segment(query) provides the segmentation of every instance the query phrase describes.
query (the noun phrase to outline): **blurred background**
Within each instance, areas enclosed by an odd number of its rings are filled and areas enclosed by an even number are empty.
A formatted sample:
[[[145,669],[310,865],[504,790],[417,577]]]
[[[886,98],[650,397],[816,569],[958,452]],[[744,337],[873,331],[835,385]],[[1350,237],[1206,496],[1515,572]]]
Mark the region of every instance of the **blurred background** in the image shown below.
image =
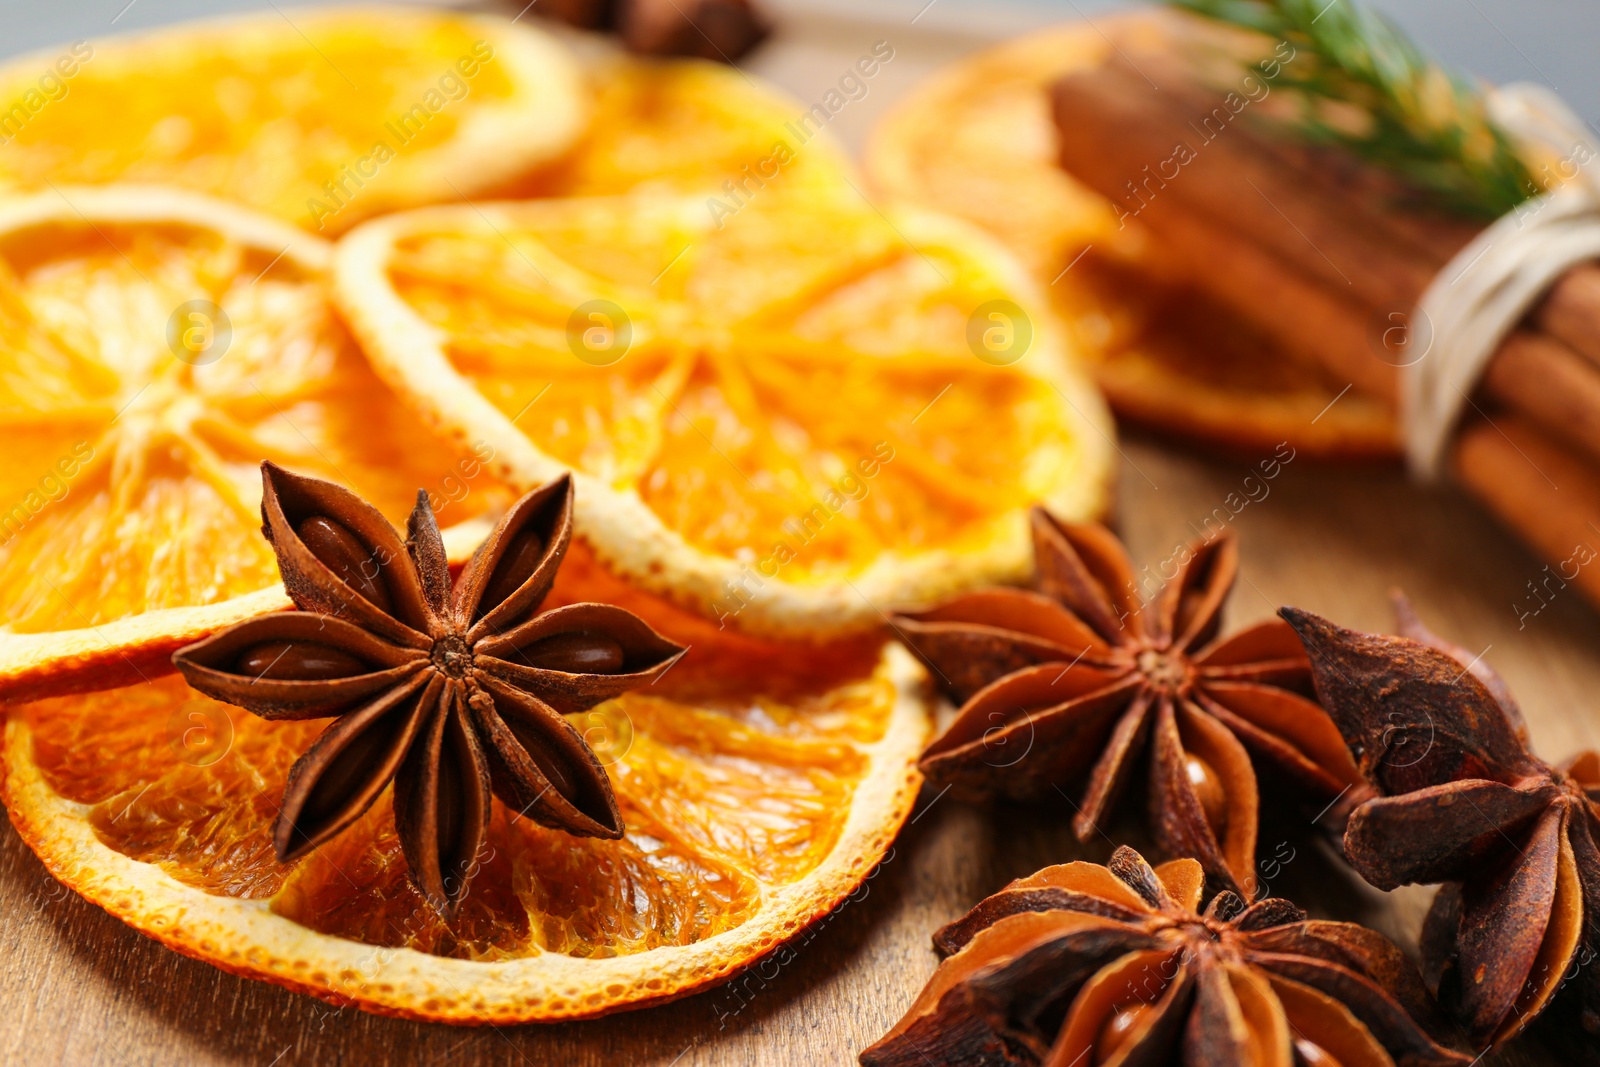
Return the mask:
[[[871,97],[841,114],[832,128],[855,148],[883,108],[933,69],[954,57],[1037,26],[1136,5],[1114,0],[863,0],[768,0],[767,8],[781,17],[778,37],[750,57],[746,66],[808,101],[831,86],[840,63],[853,59],[862,44],[886,39],[897,48],[897,60],[875,81]],[[1369,4],[1388,13],[1442,60],[1496,82],[1531,80],[1552,86],[1591,123],[1600,120],[1600,65],[1594,61],[1594,44],[1600,40],[1600,5],[1590,0],[1369,0]],[[48,4],[5,0],[6,55],[69,40],[84,39],[229,11],[274,8],[290,15],[298,4],[266,0],[70,0]],[[521,2],[457,4],[516,13]]]

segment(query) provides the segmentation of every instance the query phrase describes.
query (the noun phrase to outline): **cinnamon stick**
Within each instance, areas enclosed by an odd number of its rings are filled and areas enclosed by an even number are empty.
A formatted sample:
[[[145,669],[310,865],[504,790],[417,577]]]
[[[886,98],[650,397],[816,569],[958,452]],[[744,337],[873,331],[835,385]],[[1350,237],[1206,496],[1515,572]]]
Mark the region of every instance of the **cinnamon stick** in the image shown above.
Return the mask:
[[[1314,283],[1253,243],[1231,238],[1224,230],[1198,216],[1173,211],[1164,218],[1160,235],[1167,251],[1190,268],[1189,283],[1260,330],[1285,350],[1308,355],[1323,366],[1343,369],[1361,391],[1393,401],[1396,389],[1394,367],[1381,361],[1367,358],[1350,359],[1350,353],[1367,353],[1369,344],[1362,316],[1346,296]]]
[[[1226,126],[1197,126],[1184,115],[1205,113],[1206,94],[1169,75],[1158,92],[1122,58],[1060,80],[1053,90],[1063,166],[1156,233],[1175,258],[1187,266],[1191,282],[1291,350],[1308,353],[1364,391],[1395,402],[1406,351],[1387,341],[1432,277],[1471,236],[1473,227],[1451,220],[1410,216],[1388,204],[1375,183],[1345,174],[1349,167],[1314,166],[1323,156],[1265,142],[1238,119]],[[1600,460],[1600,384],[1577,357],[1600,369],[1600,267],[1588,264],[1573,269],[1557,283],[1533,318],[1533,334],[1508,342],[1512,359],[1485,382],[1488,393]],[[1189,161],[1151,168],[1146,159],[1162,143],[1176,143],[1163,159]],[[1199,142],[1196,129],[1214,139]]]
[[[1430,262],[1446,262],[1470,242],[1482,229],[1481,223],[1428,210],[1425,205],[1417,203],[1417,195],[1396,180],[1347,153],[1330,146],[1316,146],[1262,136],[1258,123],[1247,123],[1240,131],[1280,161],[1286,172],[1295,175],[1298,180],[1312,180],[1339,188],[1347,202],[1366,212],[1383,229],[1397,233],[1416,248]]]
[[[1600,475],[1533,426],[1513,416],[1496,416],[1493,422],[1478,420],[1468,423],[1460,433],[1454,457],[1454,476],[1505,524],[1549,563],[1545,573],[1529,583],[1543,597],[1553,596],[1570,583],[1593,603],[1600,603],[1600,506]],[[1541,600],[1530,600],[1523,610],[1536,612]]]
[[[1600,368],[1577,354],[1570,346],[1549,335],[1523,328],[1510,335],[1495,354],[1481,383],[1485,395],[1516,411],[1553,438],[1578,450],[1600,471]]]
[[[1600,368],[1600,266],[1589,263],[1571,268],[1557,281],[1534,314],[1534,322],[1542,329],[1566,343],[1574,351]]]
[[[1374,308],[1420,295],[1442,261],[1383,222],[1375,206],[1349,194],[1348,188],[1317,174],[1285,169],[1281,158],[1247,133],[1243,111],[1233,115],[1217,95],[1188,87],[1181,78],[1165,78],[1159,91],[1124,60],[1114,59],[1103,66],[1068,75],[1054,84],[1053,101],[1057,126],[1062,130],[1061,159],[1066,168],[1112,201],[1120,210],[1158,230],[1170,212],[1198,213],[1241,238],[1250,240],[1329,288],[1350,293],[1363,307]]]

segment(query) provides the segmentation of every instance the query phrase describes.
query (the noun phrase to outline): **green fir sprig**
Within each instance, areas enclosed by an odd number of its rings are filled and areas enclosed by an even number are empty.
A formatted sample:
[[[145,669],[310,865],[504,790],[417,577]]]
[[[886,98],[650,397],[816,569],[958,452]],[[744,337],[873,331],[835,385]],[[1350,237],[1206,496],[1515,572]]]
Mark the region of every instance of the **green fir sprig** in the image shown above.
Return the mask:
[[[1312,143],[1337,146],[1396,175],[1439,207],[1472,217],[1497,218],[1540,191],[1506,133],[1490,120],[1479,88],[1431,59],[1392,21],[1352,0],[1167,0],[1171,5],[1219,22],[1256,31],[1292,45],[1296,55],[1276,81],[1302,98],[1296,129]]]

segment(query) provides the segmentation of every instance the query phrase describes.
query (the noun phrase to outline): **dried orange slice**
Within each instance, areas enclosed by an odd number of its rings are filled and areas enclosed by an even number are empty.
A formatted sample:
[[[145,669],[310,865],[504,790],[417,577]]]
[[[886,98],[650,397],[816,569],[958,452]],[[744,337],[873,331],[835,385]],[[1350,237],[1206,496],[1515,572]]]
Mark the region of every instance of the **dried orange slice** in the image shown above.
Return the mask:
[[[0,427],[8,452],[0,473],[0,689],[8,698],[123,683],[170,669],[169,653],[194,637],[255,612],[287,605],[270,550],[260,535],[258,463],[266,458],[351,485],[395,519],[408,511],[420,486],[446,507],[443,522],[458,522],[504,497],[485,472],[486,449],[463,455],[427,434],[374,376],[331,309],[325,286],[331,246],[286,224],[188,192],[116,186],[71,188],[0,202]]]
[[[569,468],[577,471],[578,531],[618,573],[705,614],[756,632],[812,635],[878,625],[891,605],[925,602],[982,581],[1019,577],[1030,564],[1026,509],[1037,500],[1071,517],[1096,515],[1106,506],[1112,439],[1099,397],[1075,369],[1054,322],[1027,276],[994,242],[963,222],[926,212],[874,207],[850,189],[793,196],[769,187],[729,216],[717,216],[703,197],[635,196],[424,209],[373,221],[344,238],[336,253],[336,298],[374,367],[443,434],[488,442],[506,481],[530,488]]]
[[[453,923],[442,922],[408,880],[386,792],[361,822],[310,856],[286,867],[274,859],[269,830],[287,770],[323,724],[264,721],[198,696],[176,676],[85,696],[60,697],[12,708],[5,731],[3,793],[14,825],[57,878],[148,936],[225,969],[377,1012],[451,1022],[514,1022],[584,1017],[680,997],[746,967],[837,905],[878,863],[913,804],[920,779],[912,763],[930,727],[924,676],[902,649],[873,639],[819,648],[774,645],[742,637],[629,590],[575,553],[564,568],[553,601],[597,599],[623,603],[691,651],[655,685],[573,718],[609,766],[628,829],[621,841],[568,837],[495,808],[484,865]]]
[[[585,71],[593,92],[592,119],[575,149],[555,165],[538,172],[517,193],[528,196],[610,195],[646,187],[742,198],[772,184],[793,192],[811,185],[838,185],[842,179],[859,183],[852,163],[818,116],[770,86],[724,64],[689,59],[648,60],[610,54],[593,62]]]
[[[874,131],[866,155],[866,173],[875,190],[967,218],[997,236],[1028,265],[1053,302],[1117,414],[1151,429],[1205,441],[1231,451],[1272,451],[1281,441],[1308,455],[1353,458],[1397,455],[1398,437],[1392,411],[1369,396],[1349,394],[1310,358],[1285,351],[1195,292],[1165,281],[1159,248],[1151,247],[1132,226],[1121,230],[1111,205],[1058,167],[1058,134],[1050,112],[1047,88],[1064,74],[1097,64],[1132,42],[1158,42],[1171,36],[1171,20],[1136,14],[1042,30],[967,58],[927,81],[895,108]]]
[[[0,187],[43,189],[49,184],[127,182],[172,184],[233,199],[316,231],[338,233],[366,217],[403,207],[476,195],[511,181],[565,151],[584,128],[586,99],[578,68],[564,46],[542,31],[502,19],[433,11],[366,7],[316,11],[301,9],[194,23],[106,41],[82,42],[12,60],[0,72]]]

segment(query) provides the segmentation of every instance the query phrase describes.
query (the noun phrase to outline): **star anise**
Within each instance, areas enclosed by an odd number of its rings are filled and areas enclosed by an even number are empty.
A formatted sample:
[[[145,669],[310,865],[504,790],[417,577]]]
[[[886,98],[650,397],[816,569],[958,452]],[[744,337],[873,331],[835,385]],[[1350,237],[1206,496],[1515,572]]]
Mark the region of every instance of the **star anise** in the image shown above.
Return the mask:
[[[1157,839],[1169,851],[1198,858],[1218,884],[1252,895],[1260,797],[1252,757],[1320,806],[1340,797],[1359,781],[1355,765],[1326,714],[1312,702],[1308,663],[1291,630],[1276,618],[1217,641],[1223,605],[1237,572],[1237,548],[1230,534],[1199,540],[1179,552],[1175,574],[1151,603],[1142,602],[1127,555],[1115,536],[1100,526],[1063,524],[1038,508],[1032,517],[1037,591],[997,587],[958,597],[940,607],[894,620],[903,638],[961,707],[954,721],[923,753],[919,765],[929,780],[972,799],[996,795],[1025,800],[1051,796],[1084,771],[1093,768],[1073,826],[1081,841],[1099,832],[1142,756],[1149,751],[1149,807]]]
[[[587,30],[617,30],[628,50],[645,55],[681,55],[733,63],[766,38],[771,28],[750,0],[553,0],[540,6],[544,14]]]
[[[1279,897],[1248,904],[1231,890],[1218,893],[1200,914],[1205,878],[1198,862],[1182,858],[1153,870],[1137,852],[1122,846],[1107,867],[1081,862],[1052,866],[1010,884],[934,935],[935,947],[947,956],[899,1024],[859,1057],[865,1067],[920,1067],[1158,1065],[1249,1065],[1377,1067],[1467,1064],[1468,1059],[1438,1044],[1418,1020],[1430,1021],[1431,1008],[1415,971],[1398,948],[1374,931],[1349,923],[1308,921],[1303,911]]]
[[[1445,883],[1431,907],[1423,937],[1424,976],[1479,1042],[1502,1044],[1547,1009],[1570,977],[1570,998],[1591,1034],[1600,1033],[1600,969],[1591,964],[1600,940],[1600,757],[1589,751],[1557,768],[1530,753],[1521,715],[1504,684],[1479,658],[1423,630],[1402,601],[1402,637],[1360,633],[1291,607],[1282,610],[1310,651],[1316,687],[1378,795],[1354,808],[1344,837],[1347,859],[1366,880],[1385,891],[1406,884]]]
[[[413,881],[436,908],[450,916],[465,892],[487,833],[491,792],[514,812],[575,835],[619,839],[624,827],[608,776],[594,753],[562,713],[579,712],[658,677],[684,652],[635,615],[615,606],[582,602],[539,614],[571,539],[573,489],[566,475],[524,496],[509,509],[452,586],[444,545],[426,492],[420,491],[404,539],[373,506],[342,487],[264,463],[262,515],[284,585],[298,609],[252,618],[175,653],[173,661],[193,688],[270,720],[337,717],[291,768],[274,828],[276,855],[286,863],[320,846],[360,818],[392,780],[395,823]]]

